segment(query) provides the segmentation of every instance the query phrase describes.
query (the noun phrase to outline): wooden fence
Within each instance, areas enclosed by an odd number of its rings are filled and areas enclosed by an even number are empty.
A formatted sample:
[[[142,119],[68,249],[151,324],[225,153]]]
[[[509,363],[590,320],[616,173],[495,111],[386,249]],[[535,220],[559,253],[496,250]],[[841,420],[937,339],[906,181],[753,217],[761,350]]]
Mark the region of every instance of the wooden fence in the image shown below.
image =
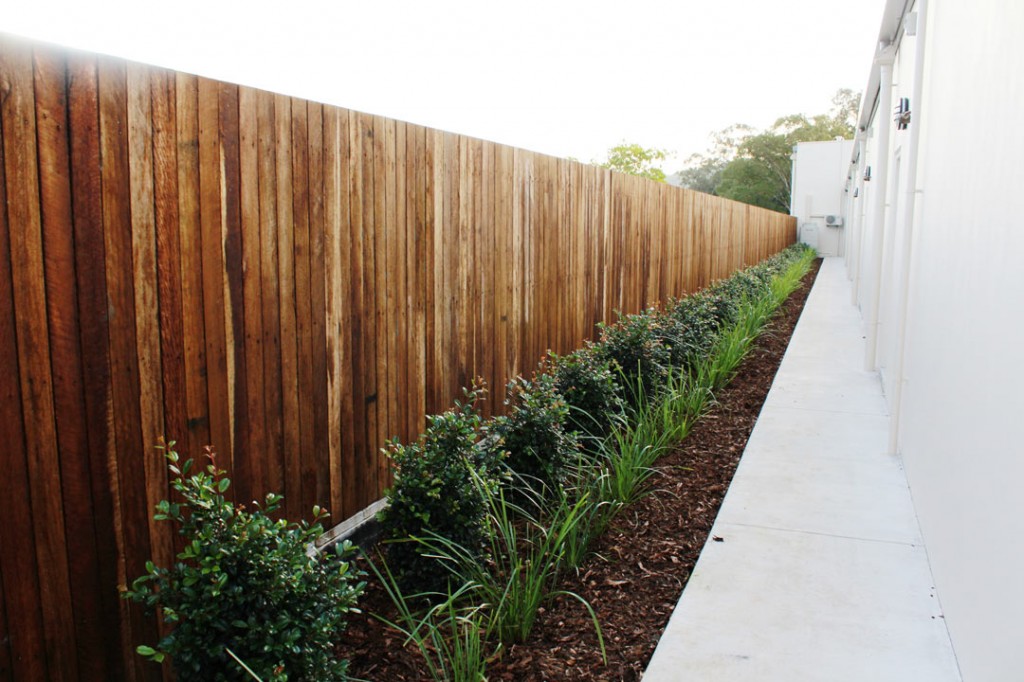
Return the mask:
[[[4,489],[0,535],[0,679],[148,679],[161,674],[133,653],[135,645],[157,640],[157,623],[119,600],[116,587],[143,573],[147,558],[168,564],[174,551],[174,534],[151,519],[154,504],[168,495],[168,476],[154,445],[162,434],[179,440],[181,451],[197,457],[212,443],[240,501],[283,491],[289,517],[303,517],[315,503],[330,507],[337,521],[378,499],[390,476],[379,450],[387,437],[415,438],[429,413],[442,411],[476,375],[495,388],[494,407],[508,378],[531,371],[547,349],[567,352],[595,334],[595,324],[701,287],[794,241],[794,218],[573,162],[356,112],[115,59],[43,47],[0,35],[0,468]]]

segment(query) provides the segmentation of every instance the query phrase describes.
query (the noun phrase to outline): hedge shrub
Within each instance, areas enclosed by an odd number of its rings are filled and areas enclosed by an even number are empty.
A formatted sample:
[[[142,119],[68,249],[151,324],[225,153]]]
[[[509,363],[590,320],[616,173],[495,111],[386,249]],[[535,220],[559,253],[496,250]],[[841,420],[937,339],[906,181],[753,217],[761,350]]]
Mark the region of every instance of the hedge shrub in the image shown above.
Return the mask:
[[[556,389],[557,383],[555,377],[546,373],[539,373],[533,381],[518,377],[509,383],[506,404],[509,408],[507,415],[493,419],[492,432],[499,440],[497,445],[507,453],[506,463],[519,480],[537,492],[558,490],[564,481],[567,470],[579,452],[579,440],[576,432],[565,428],[569,412],[568,404]]]
[[[482,553],[488,540],[486,523],[487,495],[496,494],[500,480],[501,454],[488,437],[475,403],[482,397],[482,389],[467,391],[467,400],[442,414],[427,416],[427,429],[418,441],[405,445],[395,442],[388,444],[387,452],[395,470],[395,483],[386,492],[390,504],[378,514],[384,538],[390,541],[387,547],[388,558],[404,588],[428,591],[444,591],[447,582],[446,573],[430,556],[424,556],[421,544],[406,541],[411,537],[424,538],[433,533],[456,543],[473,553]]]
[[[621,413],[623,406],[615,378],[618,366],[604,357],[595,345],[589,343],[584,347],[564,356],[551,356],[547,370],[554,376],[555,387],[566,403],[568,410],[566,421],[567,428],[580,434],[584,447],[589,449],[595,439],[600,439],[606,435],[615,416]]]
[[[251,679],[229,653],[228,649],[265,680],[345,680],[347,662],[334,657],[334,648],[365,585],[349,561],[353,548],[347,543],[311,556],[306,550],[324,532],[319,522],[327,514],[314,507],[314,525],[270,518],[279,508],[282,496],[268,494],[265,505],[249,511],[223,497],[231,483],[217,467],[211,451],[209,466],[190,475],[194,461],[188,460],[181,467],[172,442],[165,454],[175,478],[171,483],[183,502],[160,501],[155,519],[177,522],[186,544],[171,569],[147,563],[147,574],[135,580],[123,597],[160,611],[172,629],[155,647],[139,646],[139,653],[159,663],[169,657],[180,681],[214,681]]]
[[[669,349],[664,346],[657,332],[656,311],[649,310],[642,313],[622,316],[615,324],[602,327],[601,339],[595,346],[601,358],[617,365],[620,373],[615,377],[619,387],[622,400],[632,408],[653,398],[665,383],[670,359]]]

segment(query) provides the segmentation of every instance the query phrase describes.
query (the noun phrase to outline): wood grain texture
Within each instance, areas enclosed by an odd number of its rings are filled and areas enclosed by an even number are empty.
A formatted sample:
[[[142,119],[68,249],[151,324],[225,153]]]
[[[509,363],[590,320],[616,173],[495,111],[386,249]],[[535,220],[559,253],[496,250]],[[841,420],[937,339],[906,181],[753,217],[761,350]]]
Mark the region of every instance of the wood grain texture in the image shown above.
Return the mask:
[[[308,183],[310,262],[310,302],[312,353],[312,399],[313,425],[312,444],[315,461],[315,489],[306,500],[315,500],[334,511],[332,498],[331,419],[329,380],[327,328],[327,272],[326,207],[325,160],[326,156],[323,105],[308,102],[307,107]]]
[[[83,372],[83,400],[87,424],[89,480],[92,493],[91,518],[97,551],[100,610],[89,615],[95,628],[102,629],[104,644],[91,655],[91,662],[83,661],[83,670],[98,666],[109,679],[125,677],[123,648],[129,634],[125,626],[128,609],[111,586],[119,583],[121,563],[118,540],[121,535],[120,516],[115,513],[117,486],[108,459],[113,429],[109,355],[100,144],[99,97],[97,63],[94,58],[82,58],[68,63],[68,97],[70,156],[76,284]],[[176,414],[170,408],[167,415]]]
[[[297,374],[297,401],[299,436],[300,488],[296,490],[295,498],[300,505],[306,500],[314,498],[317,490],[316,479],[317,459],[314,452],[314,406],[316,401],[313,373],[314,351],[314,330],[313,332],[310,221],[310,182],[309,177],[307,104],[305,100],[293,99],[291,105],[292,212],[294,229],[293,247],[295,308],[295,327]],[[307,510],[300,508],[300,515]]]
[[[21,679],[158,679],[165,673],[134,654],[135,646],[157,641],[158,622],[117,597],[117,589],[142,573],[149,557],[166,564],[182,541],[151,519],[152,505],[169,494],[165,466],[153,446],[160,436],[177,439],[185,457],[201,457],[205,445],[214,445],[239,503],[283,491],[286,516],[298,519],[320,504],[339,522],[379,498],[393,476],[382,448],[391,436],[409,442],[423,431],[427,414],[447,410],[477,376],[489,387],[484,414],[500,414],[507,380],[532,373],[548,351],[567,353],[599,334],[599,324],[688,293],[781,250],[795,239],[795,220],[786,216],[568,161],[384,118],[124,61],[40,47],[0,35],[0,375],[0,435],[6,445],[0,458],[12,494],[0,533],[0,672]]]
[[[238,91],[239,178],[242,275],[242,307],[243,328],[241,349],[245,359],[245,391],[248,419],[247,433],[250,452],[241,460],[247,462],[249,479],[249,495],[245,499],[260,499],[267,485],[267,450],[268,446],[267,405],[265,401],[263,304],[260,200],[259,179],[257,93],[252,88],[240,87]]]
[[[257,108],[258,188],[261,285],[264,391],[267,437],[265,443],[265,484],[267,491],[284,492],[284,439],[281,352],[281,333],[278,242],[279,235],[277,202],[277,187],[274,96],[259,90],[256,94]]]
[[[84,372],[79,322],[74,235],[72,229],[72,202],[69,166],[70,160],[66,62],[62,55],[52,50],[36,50],[34,55],[35,97],[39,162],[40,199],[42,208],[43,247],[51,361],[54,369],[53,386],[58,449],[61,454],[61,493],[64,505],[72,612],[77,645],[81,651],[96,649],[110,654],[107,639],[95,619],[105,608],[99,571],[101,561],[93,527],[93,502],[86,407],[83,397]],[[104,675],[103,657],[81,656],[77,673],[85,678]]]
[[[54,153],[37,156],[37,136],[32,54],[28,48],[13,48],[0,55],[0,70],[4,75],[6,87],[1,110],[2,120],[8,223],[19,371],[20,379],[25,451],[27,458],[34,533],[40,584],[45,643],[52,679],[76,679],[77,658],[59,653],[76,640],[72,616],[66,606],[71,598],[63,503],[60,493],[62,473],[59,458],[54,396],[56,376],[51,363],[50,331],[47,310],[47,283],[44,260],[43,201],[59,201],[49,178],[40,178],[40,171],[53,174]]]
[[[204,446],[210,443],[210,434],[205,333],[205,318],[203,314],[202,235],[200,224],[199,172],[198,80],[195,76],[176,74],[176,112],[179,219],[178,234],[181,264],[181,280],[183,348],[185,368],[185,397],[187,434],[172,434],[182,441],[182,449],[193,457],[198,457]]]
[[[255,488],[261,487],[259,478],[253,474],[253,459],[263,456],[250,443],[249,423],[251,418],[247,393],[249,364],[245,354],[245,322],[243,232],[241,213],[241,148],[239,86],[218,82],[218,135],[220,170],[220,218],[223,267],[221,287],[223,291],[227,375],[228,417],[228,436],[231,447],[232,470],[243,470],[233,494],[238,501],[252,499]]]
[[[285,513],[289,518],[296,518],[300,514],[301,465],[297,338],[296,333],[296,304],[295,229],[293,209],[292,165],[290,159],[292,150],[291,99],[277,94],[274,98],[274,132],[276,163],[277,214],[279,313],[280,319],[280,353],[282,412]]]
[[[32,527],[31,501],[28,492],[30,486],[21,391],[16,318],[7,187],[6,142],[15,138],[0,114],[0,134],[4,143],[0,145],[0,373],[8,379],[0,382],[0,434],[6,446],[0,449],[0,463],[3,467],[6,484],[12,492],[8,499],[6,523],[0,524],[0,572],[2,576],[6,620],[18,626],[9,629],[11,657],[10,670],[16,679],[45,679],[49,676],[42,612],[42,600],[34,534],[25,530]],[[0,98],[6,102],[17,82],[7,73],[11,63],[0,54]],[[13,48],[0,38],[0,48],[4,53]]]
[[[128,139],[128,102],[126,64],[112,59],[101,59],[99,69],[100,119],[103,217],[105,248],[108,313],[110,321],[108,341],[110,358],[113,431],[111,458],[107,463],[116,469],[117,502],[122,532],[121,557],[123,561],[122,579],[143,574],[151,545],[149,523],[151,514],[147,499],[144,454],[153,445],[144,442],[139,377],[138,346],[136,334],[130,175]],[[155,641],[157,633],[154,621],[145,617],[141,608],[130,608],[131,640],[137,642]],[[159,671],[130,656],[125,667],[138,678],[157,678]]]
[[[203,315],[205,327],[206,365],[210,436],[210,443],[217,454],[218,466],[230,469],[234,452],[231,431],[231,399],[233,394],[228,355],[229,341],[226,311],[224,241],[225,233],[222,210],[222,160],[219,129],[219,83],[206,78],[199,78],[197,84],[199,164],[199,210],[202,245],[201,259]]]

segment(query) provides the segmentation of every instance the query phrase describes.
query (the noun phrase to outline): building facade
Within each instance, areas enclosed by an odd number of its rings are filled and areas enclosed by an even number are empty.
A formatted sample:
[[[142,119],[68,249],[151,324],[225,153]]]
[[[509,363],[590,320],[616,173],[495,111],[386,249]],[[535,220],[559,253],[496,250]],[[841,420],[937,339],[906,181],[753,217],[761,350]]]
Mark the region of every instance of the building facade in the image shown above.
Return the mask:
[[[1024,451],[1020,422],[1024,409],[1024,356],[1019,352],[1024,331],[1024,279],[1020,276],[1024,243],[1024,3],[988,0],[969,3],[938,0],[890,0],[887,4],[843,186],[844,256],[853,285],[853,296],[865,319],[866,369],[880,371],[891,414],[890,450],[902,457],[928,551],[937,590],[964,681],[1022,679],[1024,664],[1020,620],[1024,597]]]

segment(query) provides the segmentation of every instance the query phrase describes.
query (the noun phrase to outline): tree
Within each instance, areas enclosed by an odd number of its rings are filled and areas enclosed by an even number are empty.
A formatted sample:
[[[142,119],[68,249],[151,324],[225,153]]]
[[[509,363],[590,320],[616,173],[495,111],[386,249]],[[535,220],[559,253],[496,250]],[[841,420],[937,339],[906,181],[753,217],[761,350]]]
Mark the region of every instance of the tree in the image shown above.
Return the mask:
[[[850,90],[842,89],[833,98],[831,112],[810,117],[802,114],[794,114],[779,118],[765,131],[756,131],[748,126],[734,125],[713,135],[713,146],[706,154],[690,156],[690,166],[679,173],[685,186],[705,192],[712,181],[716,180],[712,194],[788,213],[791,193],[792,149],[797,142],[820,141],[853,137],[859,110],[860,95]]]
[[[716,195],[781,212],[788,212],[788,195],[785,191],[785,187],[773,169],[753,159],[739,157],[733,160],[722,170],[720,182],[716,188]]]
[[[714,194],[722,178],[722,174],[727,162],[721,159],[706,157],[694,153],[688,160],[688,166],[676,174],[679,179],[679,184],[684,187],[709,194]]]
[[[606,161],[591,161],[594,165],[629,174],[644,177],[660,182],[665,182],[666,175],[662,169],[654,164],[668,159],[669,153],[665,150],[654,148],[645,148],[638,144],[622,143],[608,150]]]

